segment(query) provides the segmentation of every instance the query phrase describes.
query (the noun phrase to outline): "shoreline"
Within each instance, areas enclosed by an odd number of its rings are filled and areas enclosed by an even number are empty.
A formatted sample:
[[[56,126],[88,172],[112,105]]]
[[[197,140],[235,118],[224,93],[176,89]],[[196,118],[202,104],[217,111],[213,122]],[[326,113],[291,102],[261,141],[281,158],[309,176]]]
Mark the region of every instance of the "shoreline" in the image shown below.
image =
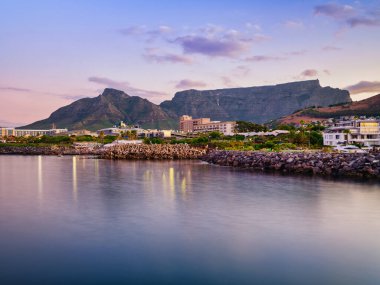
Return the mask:
[[[203,148],[192,147],[186,144],[177,144],[173,145],[167,144],[140,144],[138,145],[123,145],[106,148],[77,148],[69,146],[44,146],[40,147],[32,146],[6,146],[0,147],[0,155],[41,155],[54,156],[77,155],[91,156],[102,159],[117,160],[166,160],[189,159],[197,159],[215,165],[244,169],[255,170],[254,171],[284,174],[300,174],[312,176],[319,176],[335,178],[339,177],[354,178],[362,178],[374,180],[380,180],[380,153],[335,153],[313,152],[266,152],[210,150]]]
[[[266,153],[262,152],[222,151],[211,151],[200,159],[213,165],[225,166],[243,169],[248,169],[263,172],[268,172],[286,174],[295,174],[317,176],[336,178],[340,177],[351,178],[359,178],[380,180],[380,153],[367,153],[363,154],[355,153],[327,153],[317,152],[313,153],[303,152],[292,153],[286,152],[270,152]]]
[[[97,156],[97,158],[114,160],[125,159],[138,160],[136,159],[145,160],[186,159],[198,159],[206,154],[206,149],[202,148],[192,147],[186,144],[149,144],[133,144],[129,145],[118,145],[106,148],[102,147],[94,148],[78,148],[71,146],[59,146],[55,145],[49,146],[4,146],[0,147],[0,155],[43,155],[52,156],[75,155],[82,155]]]
[[[4,146],[0,147],[0,155],[44,155],[48,156],[65,155],[99,155],[100,153],[99,149],[81,149],[69,146],[61,146],[53,145],[51,146]]]

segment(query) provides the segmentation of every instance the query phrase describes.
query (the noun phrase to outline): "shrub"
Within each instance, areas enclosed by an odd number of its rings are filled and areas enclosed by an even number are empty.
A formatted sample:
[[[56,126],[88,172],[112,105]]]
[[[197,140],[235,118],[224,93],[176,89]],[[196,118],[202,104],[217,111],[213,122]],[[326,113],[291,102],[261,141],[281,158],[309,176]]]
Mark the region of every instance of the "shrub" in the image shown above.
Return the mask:
[[[147,144],[163,144],[164,142],[164,140],[163,139],[154,137],[155,138],[144,138],[144,143]]]
[[[91,142],[96,140],[96,138],[95,138],[90,135],[80,135],[82,136],[77,136],[73,138],[75,141],[80,142]]]
[[[209,133],[209,137],[212,139],[219,139],[223,136],[222,135],[220,132],[216,131]]]

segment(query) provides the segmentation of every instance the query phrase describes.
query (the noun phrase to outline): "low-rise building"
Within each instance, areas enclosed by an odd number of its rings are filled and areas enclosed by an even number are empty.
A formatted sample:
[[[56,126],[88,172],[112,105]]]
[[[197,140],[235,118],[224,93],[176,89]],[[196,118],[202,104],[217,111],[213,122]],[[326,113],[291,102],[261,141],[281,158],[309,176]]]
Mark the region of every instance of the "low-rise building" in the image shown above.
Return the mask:
[[[102,129],[97,131],[97,134],[103,133],[103,135],[121,136],[126,135],[130,132],[135,132],[137,137],[140,138],[152,138],[154,137],[167,138],[171,137],[172,130],[167,130],[147,129],[143,129],[137,126],[131,127],[126,127],[128,126],[123,127],[113,126],[115,127]]]
[[[83,129],[81,130],[75,130],[69,131],[68,130],[67,135],[72,136],[96,136],[94,137],[98,136],[98,133],[88,130],[84,129]]]
[[[360,144],[364,146],[376,146],[380,145],[380,125],[378,120],[372,119],[353,119],[349,120],[342,120],[334,123],[334,125],[326,129],[323,133],[323,137],[324,145],[329,146],[336,146],[344,144]]]
[[[12,128],[8,128],[2,127],[0,129],[0,137],[15,136],[14,131],[16,129]]]
[[[57,129],[39,130],[25,129],[5,128],[0,128],[0,132],[2,137],[11,136],[19,137],[30,136],[39,136],[46,135],[50,136],[62,134],[62,135],[68,132],[68,130],[66,129]]]
[[[153,130],[149,129],[144,132],[144,136],[140,136],[140,137],[155,138],[155,137],[160,138],[170,138],[172,135],[172,130],[159,130],[155,129]]]
[[[98,135],[102,134],[104,135],[117,136],[121,134],[122,131],[123,133],[123,129],[117,128],[118,127],[114,127],[110,128],[106,128],[98,130],[97,133]]]
[[[274,131],[260,132],[247,132],[237,133],[240,135],[244,135],[245,137],[258,136],[277,136],[283,134],[289,134],[290,132],[286,130],[272,130]]]
[[[236,125],[236,121],[227,121],[223,122],[219,121],[211,121],[210,118],[200,118],[194,119],[190,116],[186,115],[180,116],[180,131],[186,133],[193,133],[208,132],[217,131],[226,135],[233,135],[235,130]]]

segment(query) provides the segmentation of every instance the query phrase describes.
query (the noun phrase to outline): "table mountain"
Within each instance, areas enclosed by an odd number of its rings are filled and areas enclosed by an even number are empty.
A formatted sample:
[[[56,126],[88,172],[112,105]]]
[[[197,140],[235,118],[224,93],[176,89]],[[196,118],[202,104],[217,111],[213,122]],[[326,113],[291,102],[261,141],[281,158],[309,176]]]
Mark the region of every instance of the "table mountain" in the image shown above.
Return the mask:
[[[92,130],[109,127],[122,120],[128,123],[138,124],[146,128],[178,128],[178,117],[185,114],[195,117],[209,117],[213,120],[243,120],[261,123],[287,115],[309,106],[328,106],[332,104],[351,102],[348,91],[326,87],[321,87],[318,80],[311,80],[270,86],[208,90],[203,91],[191,90],[177,92],[172,100],[162,102],[159,106],[137,96],[130,96],[122,91],[108,88],[98,97],[81,99],[52,113],[48,118],[23,127],[36,129],[49,128],[54,124],[59,128],[80,129],[86,128]]]
[[[321,87],[318,80],[311,80],[298,82],[288,83],[271,86],[223,89],[202,91],[192,90],[177,92],[172,100],[163,102],[160,106],[166,111],[177,116],[184,114],[192,115],[194,117],[210,117],[215,120],[240,120],[253,121],[257,123],[263,123],[292,113],[297,110],[312,106],[327,106],[334,104],[351,101],[348,91],[326,87]]]

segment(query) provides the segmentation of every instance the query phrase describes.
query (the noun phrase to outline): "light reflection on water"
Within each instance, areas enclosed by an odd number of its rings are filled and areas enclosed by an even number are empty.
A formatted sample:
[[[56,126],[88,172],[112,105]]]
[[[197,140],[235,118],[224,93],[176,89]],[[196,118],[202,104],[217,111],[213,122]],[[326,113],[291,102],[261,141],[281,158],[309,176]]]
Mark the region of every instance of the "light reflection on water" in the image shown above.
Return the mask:
[[[77,182],[77,158],[78,157],[74,156],[72,158],[72,181],[73,187],[72,185],[73,198],[76,203],[77,200],[78,191]]]
[[[121,284],[130,283],[200,284],[380,284],[380,188],[378,184],[347,181],[330,181],[316,178],[266,175],[207,165],[196,161],[110,161],[78,157],[0,156],[0,265],[0,284]]]
[[[42,156],[38,156],[38,188],[38,193],[39,199],[42,199],[43,191],[43,186],[42,171]]]

